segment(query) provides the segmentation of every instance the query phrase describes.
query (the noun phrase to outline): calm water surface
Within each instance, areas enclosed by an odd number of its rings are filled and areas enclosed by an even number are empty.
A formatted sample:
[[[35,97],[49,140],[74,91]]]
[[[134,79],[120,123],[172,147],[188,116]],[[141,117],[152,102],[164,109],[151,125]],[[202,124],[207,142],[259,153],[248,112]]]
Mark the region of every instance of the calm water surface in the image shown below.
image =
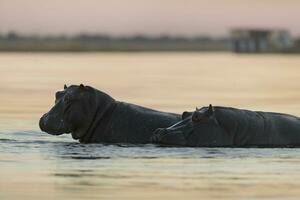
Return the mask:
[[[1,53],[0,58],[0,199],[164,199],[168,198],[177,199],[300,199],[300,149],[242,149],[220,148],[165,148],[152,145],[139,146],[123,145],[103,145],[99,144],[83,145],[73,140],[67,135],[56,137],[40,132],[37,125],[38,118],[53,105],[54,92],[62,87],[64,83],[85,83],[105,91],[117,99],[167,111],[181,112],[210,104],[239,107],[257,110],[268,110],[288,113],[300,116],[300,57],[296,55],[249,55],[182,53],[132,53],[126,54],[118,53],[72,54],[25,54]]]

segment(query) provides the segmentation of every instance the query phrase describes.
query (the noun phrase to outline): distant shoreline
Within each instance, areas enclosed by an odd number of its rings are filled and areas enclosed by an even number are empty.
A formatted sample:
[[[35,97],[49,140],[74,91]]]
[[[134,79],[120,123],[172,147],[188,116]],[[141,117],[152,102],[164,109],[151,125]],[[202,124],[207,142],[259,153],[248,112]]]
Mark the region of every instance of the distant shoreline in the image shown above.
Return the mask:
[[[88,41],[66,40],[49,41],[41,40],[43,41],[31,40],[7,41],[0,41],[0,51],[70,51],[74,52],[83,51],[106,51],[110,52],[117,51],[230,51],[227,41],[207,41],[203,42],[195,41],[130,41]]]
[[[192,38],[177,37],[171,36],[164,36],[154,37],[140,36],[122,37],[116,38],[103,35],[79,35],[71,37],[63,36],[51,36],[45,37],[33,36],[21,36],[15,33],[11,33],[4,36],[0,36],[0,52],[232,52],[232,40],[229,38],[213,38],[205,36],[200,36]],[[300,53],[300,39],[294,48],[282,51],[263,52],[266,53]],[[261,52],[254,52],[250,54],[256,54]]]

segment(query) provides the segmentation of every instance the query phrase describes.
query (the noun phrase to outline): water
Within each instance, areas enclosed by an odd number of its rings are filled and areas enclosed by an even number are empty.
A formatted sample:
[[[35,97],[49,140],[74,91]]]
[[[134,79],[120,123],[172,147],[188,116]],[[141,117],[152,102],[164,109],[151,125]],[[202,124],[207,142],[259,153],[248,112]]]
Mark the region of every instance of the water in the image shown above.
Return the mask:
[[[37,125],[38,118],[53,105],[54,92],[63,87],[63,83],[87,83],[105,91],[117,99],[167,111],[180,112],[209,104],[224,105],[260,110],[269,110],[300,115],[300,83],[299,79],[300,65],[300,57],[284,55],[248,55],[185,53],[145,53],[113,54],[109,53],[83,54],[1,54],[0,59],[0,199],[167,199],[300,199],[300,149],[293,148],[265,149],[195,148],[167,148],[151,145],[138,146],[119,144],[121,145],[80,144],[66,135],[56,137],[40,132]]]

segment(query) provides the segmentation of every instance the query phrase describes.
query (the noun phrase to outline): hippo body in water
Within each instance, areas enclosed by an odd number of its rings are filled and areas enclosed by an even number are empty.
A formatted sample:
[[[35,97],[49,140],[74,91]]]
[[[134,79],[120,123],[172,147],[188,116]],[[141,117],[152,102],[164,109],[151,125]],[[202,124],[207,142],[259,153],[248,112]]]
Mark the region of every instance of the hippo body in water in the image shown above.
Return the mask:
[[[154,130],[160,127],[167,127],[181,120],[181,116],[177,114],[162,112],[131,104],[117,101],[108,95],[100,91],[88,86],[81,85],[77,86],[74,85],[69,87],[65,86],[64,90],[56,93],[56,98],[54,107],[47,113],[42,116],[39,123],[41,130],[53,135],[60,135],[64,133],[71,133],[73,138],[78,140],[82,143],[125,143],[140,144],[149,143],[151,135],[153,134]]]
[[[224,107],[214,107],[210,106],[199,109],[192,113],[187,113],[183,120],[167,128],[157,129],[151,139],[151,142],[165,145],[180,146],[203,147],[300,147],[300,118],[290,115],[278,113],[253,111]]]

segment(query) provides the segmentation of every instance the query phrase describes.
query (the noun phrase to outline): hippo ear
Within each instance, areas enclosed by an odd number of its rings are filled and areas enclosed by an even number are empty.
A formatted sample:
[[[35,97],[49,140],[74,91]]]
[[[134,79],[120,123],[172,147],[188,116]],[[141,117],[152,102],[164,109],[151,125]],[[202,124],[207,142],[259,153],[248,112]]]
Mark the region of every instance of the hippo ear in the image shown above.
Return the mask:
[[[64,89],[67,89],[67,85],[65,83],[64,85]]]
[[[207,111],[205,112],[210,116],[214,114],[214,109],[212,105],[210,104]]]
[[[84,85],[82,84],[81,83],[79,87],[81,88],[79,89],[84,89]]]

